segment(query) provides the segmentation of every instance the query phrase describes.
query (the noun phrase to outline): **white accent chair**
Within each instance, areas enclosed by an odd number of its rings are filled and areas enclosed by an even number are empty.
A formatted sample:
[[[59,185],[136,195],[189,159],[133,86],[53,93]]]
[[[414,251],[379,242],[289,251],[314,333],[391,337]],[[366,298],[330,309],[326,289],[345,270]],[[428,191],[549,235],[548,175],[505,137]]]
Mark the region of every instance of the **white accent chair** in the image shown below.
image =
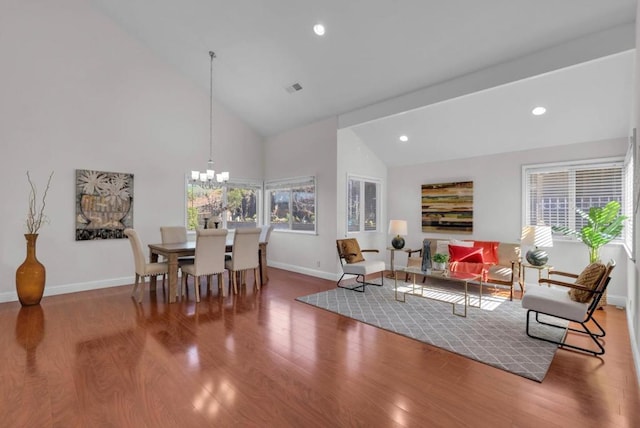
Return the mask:
[[[358,242],[354,237],[347,239],[339,239],[336,241],[338,254],[343,272],[337,283],[338,287],[360,292],[364,292],[366,285],[382,286],[384,283],[384,277],[385,265],[384,261],[377,260],[375,261],[365,260],[361,253],[371,252],[378,253],[378,249],[360,249]],[[345,275],[356,275],[356,285],[352,287],[343,286],[341,283]],[[371,283],[366,281],[366,276],[375,273],[380,273],[381,280],[380,284]]]
[[[605,350],[599,340],[606,335],[605,331],[593,316],[598,307],[599,301],[605,292],[610,279],[611,272],[615,266],[615,261],[611,260],[594,280],[581,280],[588,276],[583,274],[593,265],[590,265],[579,275],[551,270],[549,278],[541,278],[538,286],[528,287],[522,298],[522,307],[527,309],[526,334],[530,337],[556,344],[563,348],[567,348],[591,354],[595,356],[604,354]],[[582,329],[568,327],[566,330],[589,337],[597,349],[582,347],[566,343],[567,334],[558,342],[533,334],[530,329],[530,313],[535,313],[535,319],[537,323],[552,327],[564,329],[566,327],[547,322],[541,321],[538,315],[543,314],[562,319],[579,324]],[[569,277],[575,279],[574,283],[560,281],[550,277],[554,274]],[[575,290],[587,297],[578,299],[583,301],[577,301],[571,298],[568,290]],[[590,321],[599,329],[594,332],[587,327]],[[585,282],[592,282],[586,285]]]
[[[213,275],[217,275],[219,291],[220,295],[225,296],[222,276],[225,270],[225,256],[227,229],[201,229],[197,230],[194,263],[181,266],[182,278],[181,295],[186,288],[188,275],[192,275],[194,279],[196,302],[200,302],[200,278],[207,275],[207,284],[208,290],[210,293]]]
[[[144,255],[142,244],[138,235],[134,229],[128,228],[124,230],[124,232],[130,242],[134,258],[135,266],[135,281],[132,296],[134,296],[138,288],[140,281],[141,283],[140,292],[137,300],[140,304],[143,298],[145,278],[149,276],[154,276],[163,275],[163,288],[164,286],[164,277],[168,272],[168,264],[165,262],[155,263],[147,262]]]
[[[238,274],[241,273],[241,283],[245,283],[245,275],[247,270],[254,269],[254,283],[259,291],[261,285],[260,281],[259,266],[259,241],[261,228],[237,228],[234,235],[232,256],[225,261],[225,266],[229,273],[229,280],[233,287],[235,295],[238,291]]]

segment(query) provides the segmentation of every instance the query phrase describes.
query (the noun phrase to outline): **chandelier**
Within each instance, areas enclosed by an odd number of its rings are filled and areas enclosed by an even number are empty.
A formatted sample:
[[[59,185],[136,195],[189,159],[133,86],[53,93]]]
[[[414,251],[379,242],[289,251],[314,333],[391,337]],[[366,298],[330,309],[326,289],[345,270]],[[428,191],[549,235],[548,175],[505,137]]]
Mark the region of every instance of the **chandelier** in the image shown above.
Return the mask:
[[[216,183],[223,183],[229,181],[229,171],[224,171],[216,174],[214,169],[213,154],[213,75],[213,60],[216,56],[213,51],[209,51],[210,61],[210,111],[209,120],[210,124],[209,141],[210,148],[209,159],[207,163],[207,168],[205,172],[191,170],[191,179],[194,184],[198,183],[202,185],[212,186]]]

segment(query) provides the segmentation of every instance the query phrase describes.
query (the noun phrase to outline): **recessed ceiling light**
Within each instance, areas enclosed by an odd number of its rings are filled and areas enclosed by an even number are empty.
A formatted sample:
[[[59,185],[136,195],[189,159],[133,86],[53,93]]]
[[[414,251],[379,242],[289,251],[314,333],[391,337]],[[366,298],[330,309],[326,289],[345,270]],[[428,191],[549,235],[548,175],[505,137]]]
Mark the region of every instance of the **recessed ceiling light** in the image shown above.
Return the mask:
[[[399,138],[400,141],[403,142],[407,142],[409,140],[408,137],[409,136],[403,135],[402,134]]]
[[[319,36],[323,36],[325,33],[325,29],[324,25],[320,24],[316,24],[313,28],[314,33]]]
[[[546,113],[546,108],[541,106],[537,106],[539,107],[535,107],[532,111],[532,114],[538,116],[542,115]]]

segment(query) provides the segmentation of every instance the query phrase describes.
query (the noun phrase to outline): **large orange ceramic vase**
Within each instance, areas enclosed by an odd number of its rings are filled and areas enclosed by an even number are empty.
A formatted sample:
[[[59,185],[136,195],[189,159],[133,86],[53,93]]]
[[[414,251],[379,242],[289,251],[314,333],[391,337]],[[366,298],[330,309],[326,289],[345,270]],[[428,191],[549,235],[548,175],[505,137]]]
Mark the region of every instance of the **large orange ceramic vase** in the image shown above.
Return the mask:
[[[44,291],[46,276],[46,271],[44,266],[36,259],[36,241],[39,234],[24,234],[27,241],[27,253],[25,261],[18,268],[16,272],[16,288],[19,300],[23,306],[36,305],[40,303]]]

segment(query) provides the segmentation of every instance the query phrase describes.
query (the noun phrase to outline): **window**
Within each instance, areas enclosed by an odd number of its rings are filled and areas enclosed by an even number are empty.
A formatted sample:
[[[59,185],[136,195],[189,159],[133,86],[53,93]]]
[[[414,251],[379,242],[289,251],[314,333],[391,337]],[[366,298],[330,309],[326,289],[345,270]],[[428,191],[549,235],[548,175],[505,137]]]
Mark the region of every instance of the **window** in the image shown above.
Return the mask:
[[[374,179],[370,179],[349,175],[347,181],[347,232],[378,231],[378,223],[380,182]]]
[[[624,163],[622,159],[609,159],[598,162],[579,162],[523,166],[524,225],[562,225],[578,231],[588,222],[577,213],[576,209],[588,212],[589,208],[595,206],[603,206],[614,199],[624,205],[626,187],[624,169]],[[563,235],[555,235],[560,239],[569,239]]]
[[[629,148],[624,163],[624,170],[625,190],[623,209],[623,213],[626,217],[623,238],[625,247],[630,258],[635,259],[634,244],[634,232],[633,224],[635,211],[634,204],[634,196],[639,191],[634,185],[640,177],[636,177],[635,166],[638,162],[635,141],[636,135],[634,130],[630,140]]]
[[[269,211],[269,224],[273,225],[275,230],[286,230],[316,232],[316,188],[315,177],[303,177],[290,179],[274,181],[269,181],[265,183],[266,195],[266,201]]]
[[[197,182],[187,181],[187,229],[192,231],[204,227],[206,222],[212,229],[218,222],[218,227],[232,229],[239,227],[255,227],[259,224],[260,213],[259,208],[263,182],[236,180],[219,186],[209,186]]]

